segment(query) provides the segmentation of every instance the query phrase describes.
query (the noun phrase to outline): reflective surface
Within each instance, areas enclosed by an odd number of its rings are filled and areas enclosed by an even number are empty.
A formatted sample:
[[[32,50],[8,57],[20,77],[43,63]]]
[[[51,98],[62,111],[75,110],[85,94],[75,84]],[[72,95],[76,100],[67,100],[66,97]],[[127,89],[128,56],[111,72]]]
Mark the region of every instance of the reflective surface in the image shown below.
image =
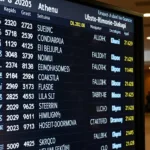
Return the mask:
[[[146,114],[145,117],[145,131],[146,135],[145,133],[146,139],[146,150],[149,150],[150,148],[150,114]]]

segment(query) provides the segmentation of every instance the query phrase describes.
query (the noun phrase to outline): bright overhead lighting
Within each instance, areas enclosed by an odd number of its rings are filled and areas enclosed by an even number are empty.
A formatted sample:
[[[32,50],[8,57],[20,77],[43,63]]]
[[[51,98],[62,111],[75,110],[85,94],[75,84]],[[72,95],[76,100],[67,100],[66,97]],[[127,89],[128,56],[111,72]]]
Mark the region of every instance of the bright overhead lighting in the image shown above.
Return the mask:
[[[146,40],[150,40],[150,36],[146,38],[148,39]]]
[[[142,16],[146,17],[150,17],[150,13],[146,13]]]

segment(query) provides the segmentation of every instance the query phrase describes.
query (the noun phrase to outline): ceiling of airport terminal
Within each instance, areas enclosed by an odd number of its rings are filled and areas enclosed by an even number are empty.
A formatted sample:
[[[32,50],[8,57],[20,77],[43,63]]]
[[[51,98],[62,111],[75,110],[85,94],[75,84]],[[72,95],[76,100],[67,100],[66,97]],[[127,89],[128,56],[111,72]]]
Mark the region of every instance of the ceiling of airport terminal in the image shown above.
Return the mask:
[[[150,13],[150,0],[96,0],[98,1],[106,3],[117,6],[122,8],[127,9],[138,12],[143,13]],[[150,36],[150,17],[148,18],[144,18],[144,49],[146,50],[150,50],[150,40],[147,40],[146,37]]]
[[[135,11],[142,13],[149,12],[150,10],[150,0],[96,0],[99,1],[110,4],[121,7],[127,9]]]

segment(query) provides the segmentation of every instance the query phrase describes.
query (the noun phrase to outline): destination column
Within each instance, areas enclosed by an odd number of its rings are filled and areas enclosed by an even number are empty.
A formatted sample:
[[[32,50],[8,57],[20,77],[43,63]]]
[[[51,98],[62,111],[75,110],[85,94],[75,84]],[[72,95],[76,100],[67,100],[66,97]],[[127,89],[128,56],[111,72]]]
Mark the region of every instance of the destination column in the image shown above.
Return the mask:
[[[74,48],[81,40],[73,39],[71,32],[73,31],[72,29],[49,24],[44,25],[38,22],[37,27],[37,71],[37,83],[38,105],[39,110],[38,115],[38,122],[39,134],[45,136],[41,136],[39,140],[39,148],[52,148],[57,149],[59,146],[62,150],[65,146],[68,150],[71,146],[71,150],[80,149],[81,147],[80,139],[83,140],[83,135],[82,133],[84,128],[83,124],[84,120],[81,114],[85,111],[83,110],[84,88],[84,74],[83,76],[84,67],[82,63],[84,61],[80,56],[77,60],[73,55],[75,50],[75,54],[79,49],[78,47]],[[44,145],[42,141],[49,139],[54,139],[53,145]]]
[[[58,62],[53,58],[57,55],[62,55],[63,51],[61,46],[64,45],[64,39],[60,37],[61,38],[54,37],[54,30],[53,26],[37,24],[37,38],[38,42],[37,47],[38,52],[37,57],[38,65],[37,63],[38,70],[38,74],[37,83],[38,83],[37,87],[38,91],[39,109],[39,129],[43,130],[41,129],[53,128],[53,121],[50,122],[46,120],[57,118],[61,119],[61,115],[60,111],[51,111],[58,108],[58,101],[56,101],[56,85],[60,80],[60,72],[70,73],[70,66],[64,66],[59,64],[55,64]],[[46,121],[41,121],[44,120]]]

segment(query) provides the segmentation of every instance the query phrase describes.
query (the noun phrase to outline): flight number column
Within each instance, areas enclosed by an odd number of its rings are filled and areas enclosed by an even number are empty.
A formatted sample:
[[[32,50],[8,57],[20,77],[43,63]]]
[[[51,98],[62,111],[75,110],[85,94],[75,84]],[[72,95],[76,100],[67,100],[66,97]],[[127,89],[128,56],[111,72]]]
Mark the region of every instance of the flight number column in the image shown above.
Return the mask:
[[[4,119],[5,123],[5,132],[8,133],[14,133],[19,131],[21,127],[19,124],[20,118],[21,117],[20,112],[19,113],[21,107],[20,102],[19,92],[20,87],[19,76],[19,60],[18,62],[19,56],[19,50],[18,52],[19,45],[18,38],[19,34],[18,29],[18,24],[17,20],[13,19],[8,19],[8,18],[2,20],[3,28],[2,27],[3,43],[3,50],[4,48],[3,55],[3,69],[4,86],[3,84],[4,89],[4,93],[3,98],[5,101],[4,107],[5,109],[5,114],[6,114]]]
[[[32,62],[34,57],[33,50],[34,50],[33,41],[33,32],[32,34],[33,24],[31,23],[17,20],[13,19],[4,19],[4,24],[3,33],[4,37],[3,42],[5,52],[4,53],[4,57],[3,66],[5,70],[4,71],[5,91],[4,98],[6,101],[5,105],[6,107],[6,119],[5,117],[6,125],[6,132],[15,133],[32,130],[36,129],[35,128],[34,115],[35,115],[33,111],[35,109],[34,92],[33,93],[34,87],[34,75],[33,71],[34,67],[34,63]]]

